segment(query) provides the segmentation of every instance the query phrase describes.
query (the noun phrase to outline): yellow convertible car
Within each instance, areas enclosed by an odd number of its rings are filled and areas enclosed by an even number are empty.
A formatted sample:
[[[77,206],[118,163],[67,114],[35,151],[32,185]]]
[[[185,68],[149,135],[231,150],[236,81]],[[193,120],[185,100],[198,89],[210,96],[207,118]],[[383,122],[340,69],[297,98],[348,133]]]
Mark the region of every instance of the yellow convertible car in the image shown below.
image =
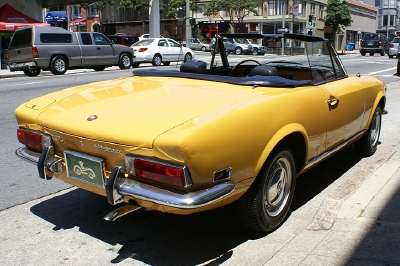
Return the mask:
[[[110,221],[139,208],[177,214],[190,214],[234,203],[240,222],[255,231],[268,232],[279,226],[285,219],[295,191],[296,177],[347,145],[354,143],[356,150],[364,156],[371,156],[377,149],[381,127],[381,117],[385,104],[385,84],[376,77],[347,74],[338,56],[328,40],[313,36],[284,34],[284,39],[292,45],[285,48],[285,55],[266,55],[263,62],[249,59],[230,65],[227,54],[215,51],[224,51],[223,38],[255,39],[269,37],[261,34],[220,34],[209,62],[189,61],[172,70],[136,69],[131,77],[99,82],[62,90],[31,100],[16,109],[18,141],[23,145],[16,152],[17,156],[37,165],[40,178],[46,179],[58,178],[75,186],[107,197],[109,203],[118,206],[104,218]]]

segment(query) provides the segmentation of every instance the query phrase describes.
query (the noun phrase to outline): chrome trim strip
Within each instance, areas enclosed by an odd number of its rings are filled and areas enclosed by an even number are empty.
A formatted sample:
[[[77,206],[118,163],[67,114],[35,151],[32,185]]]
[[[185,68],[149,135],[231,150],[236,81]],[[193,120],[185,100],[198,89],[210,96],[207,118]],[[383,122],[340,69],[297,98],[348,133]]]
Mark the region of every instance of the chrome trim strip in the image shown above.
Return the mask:
[[[306,170],[310,168],[319,162],[326,158],[335,153],[346,146],[357,138],[362,135],[367,131],[365,130],[362,131],[351,138],[337,146],[328,151],[327,151],[319,156],[314,158],[308,162],[304,168],[304,170]]]
[[[232,193],[235,187],[232,182],[227,182],[216,185],[210,188],[198,191],[181,194],[156,187],[129,179],[123,178],[118,178],[118,181],[124,180],[119,186],[115,188],[119,194],[136,198],[152,202],[159,204],[177,208],[192,209],[208,205],[221,199]]]
[[[19,148],[15,151],[16,156],[28,162],[33,164],[37,164],[42,153],[33,151],[24,146]]]

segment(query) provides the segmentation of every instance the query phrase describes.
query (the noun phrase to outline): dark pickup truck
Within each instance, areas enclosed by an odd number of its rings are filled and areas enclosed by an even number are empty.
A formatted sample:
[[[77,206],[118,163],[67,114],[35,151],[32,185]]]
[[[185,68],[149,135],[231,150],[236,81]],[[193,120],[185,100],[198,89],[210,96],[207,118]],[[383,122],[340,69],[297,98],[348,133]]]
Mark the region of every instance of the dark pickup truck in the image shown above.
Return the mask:
[[[69,69],[86,68],[101,71],[110,66],[118,66],[122,69],[127,69],[131,67],[132,61],[134,56],[132,48],[121,45],[115,44],[104,35],[96,32],[71,32],[58,27],[36,26],[29,26],[17,30],[13,36],[8,49],[8,53],[9,67],[10,71],[22,71],[28,76],[36,76],[40,74],[41,70],[49,70],[56,75],[62,75]]]

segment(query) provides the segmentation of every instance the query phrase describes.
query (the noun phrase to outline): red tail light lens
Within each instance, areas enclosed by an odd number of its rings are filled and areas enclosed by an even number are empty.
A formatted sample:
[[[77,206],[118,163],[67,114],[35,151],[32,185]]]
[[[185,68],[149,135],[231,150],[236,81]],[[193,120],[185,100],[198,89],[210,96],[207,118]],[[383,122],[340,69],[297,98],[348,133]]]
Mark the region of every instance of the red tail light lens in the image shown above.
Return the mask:
[[[50,136],[44,134],[39,132],[23,129],[18,129],[17,132],[18,141],[22,144],[23,144],[32,149],[38,151],[42,151],[44,147],[52,145],[51,144],[51,140]]]
[[[394,48],[394,45],[392,44],[391,43],[389,47],[391,48]]]
[[[148,48],[140,48],[139,47],[138,52],[144,52],[148,50]]]
[[[134,157],[126,156],[127,167],[128,173],[147,180],[152,181],[159,183],[167,184],[180,187],[186,187],[192,184],[189,176],[187,169],[183,166],[171,165],[173,164],[158,162],[153,160],[143,159]]]
[[[37,47],[32,47],[32,52],[33,58],[39,58],[39,53]]]

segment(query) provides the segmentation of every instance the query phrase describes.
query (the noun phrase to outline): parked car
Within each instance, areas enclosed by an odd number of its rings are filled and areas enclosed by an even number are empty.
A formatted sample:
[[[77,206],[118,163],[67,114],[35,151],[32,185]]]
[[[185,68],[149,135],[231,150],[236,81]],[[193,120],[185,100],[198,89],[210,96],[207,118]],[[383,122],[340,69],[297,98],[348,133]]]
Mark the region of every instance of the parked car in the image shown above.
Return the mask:
[[[382,56],[384,56],[386,51],[388,54],[389,47],[389,43],[385,35],[381,34],[369,33],[370,34],[365,34],[360,42],[360,52],[362,56],[365,56],[367,52],[371,56],[375,55],[374,54],[374,53],[378,53]]]
[[[247,39],[243,39],[242,42],[248,45],[249,45],[250,49],[252,50],[252,54],[255,55],[264,55],[266,52],[266,47],[263,46],[251,41],[252,40]]]
[[[130,46],[138,41],[139,41],[139,39],[137,35],[118,34],[114,34],[116,35],[107,35],[107,36],[114,44],[118,44],[123,45],[130,47]]]
[[[252,52],[252,47],[247,44],[246,44],[240,39],[231,38],[227,38],[225,39],[224,40],[224,44],[225,50],[229,53],[234,53],[238,55],[245,54],[251,54]]]
[[[201,39],[194,38],[190,38],[190,42],[189,47],[190,48],[193,50],[209,51],[211,50],[209,44],[205,43],[206,42],[199,40]]]
[[[213,209],[230,204],[234,207],[241,222],[252,230],[266,232],[274,230],[285,220],[294,195],[297,177],[341,149],[353,143],[357,152],[365,156],[372,156],[377,150],[386,98],[386,85],[377,77],[347,74],[334,48],[328,40],[316,36],[285,34],[285,38],[291,40],[293,56],[270,56],[262,62],[249,58],[230,66],[226,53],[212,54],[210,64],[203,61],[191,61],[181,64],[180,69],[134,69],[132,77],[94,83],[55,92],[32,100],[19,106],[15,112],[18,125],[17,136],[22,146],[15,151],[18,156],[37,165],[39,176],[43,179],[57,178],[78,187],[107,197],[108,203],[119,206],[103,218],[111,221],[140,208],[175,214],[190,214]],[[236,39],[265,38],[263,34],[235,34]],[[218,37],[217,45],[223,50],[224,40]],[[233,38],[232,34],[220,34],[224,38]],[[152,39],[156,43],[162,39]]]
[[[400,75],[400,46],[398,46],[397,54],[396,56],[398,60],[397,61],[397,75]]]
[[[185,62],[194,59],[194,53],[190,48],[184,47],[177,42],[171,39],[167,38],[148,38],[135,43],[131,46],[135,55],[132,66],[135,68],[139,66],[141,62],[142,63],[151,63],[155,66],[160,66],[161,64],[168,65],[172,62],[181,61]]]
[[[389,58],[393,58],[393,56],[397,56],[398,47],[400,42],[400,37],[394,37],[394,39],[390,42],[389,47],[388,54]]]
[[[110,66],[114,66],[118,65],[121,69],[126,69],[131,67],[132,59],[134,57],[132,49],[123,45],[113,44],[105,35],[95,32],[71,32],[59,27],[35,26],[29,26],[18,29],[14,34],[8,48],[9,71],[22,71],[28,76],[36,76],[40,74],[41,70],[49,70],[55,75],[63,75],[68,69],[85,68],[90,68],[97,71],[101,71]]]

